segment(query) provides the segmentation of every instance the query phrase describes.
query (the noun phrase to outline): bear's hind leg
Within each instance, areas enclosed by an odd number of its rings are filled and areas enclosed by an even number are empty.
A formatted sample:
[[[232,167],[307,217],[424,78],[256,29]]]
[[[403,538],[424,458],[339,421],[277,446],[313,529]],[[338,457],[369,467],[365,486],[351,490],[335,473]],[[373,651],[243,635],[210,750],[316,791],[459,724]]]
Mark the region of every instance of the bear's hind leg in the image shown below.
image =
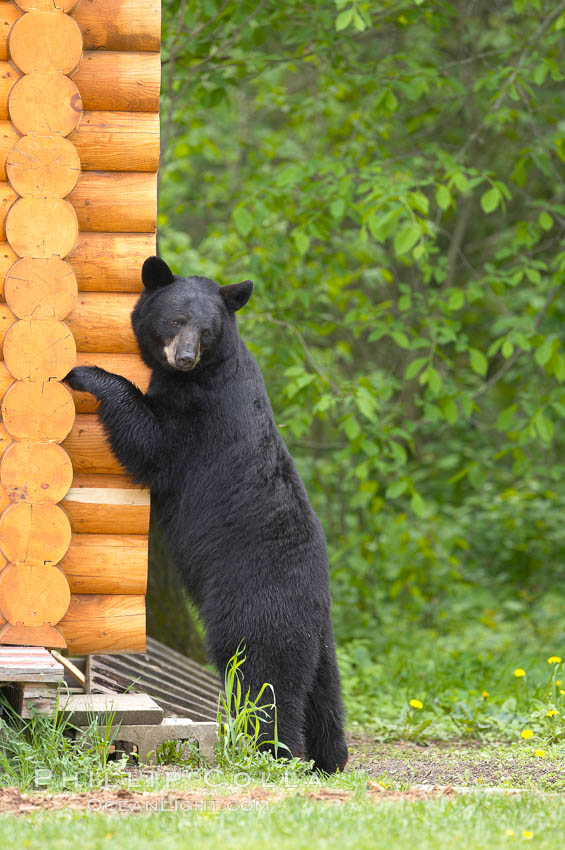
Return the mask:
[[[332,773],[343,770],[348,758],[348,752],[343,729],[343,713],[339,674],[331,630],[328,639],[322,643],[320,657],[313,684],[307,698],[306,711],[306,758],[313,761],[316,770]]]

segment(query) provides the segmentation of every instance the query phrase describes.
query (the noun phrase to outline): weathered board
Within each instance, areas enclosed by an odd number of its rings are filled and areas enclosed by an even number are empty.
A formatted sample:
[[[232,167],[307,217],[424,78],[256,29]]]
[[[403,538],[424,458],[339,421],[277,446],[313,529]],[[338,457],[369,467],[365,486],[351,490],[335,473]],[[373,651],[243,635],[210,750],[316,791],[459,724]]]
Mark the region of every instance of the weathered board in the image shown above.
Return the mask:
[[[0,391],[0,644],[67,648],[76,653],[138,651],[145,648],[145,605],[149,493],[135,486],[114,457],[96,416],[97,402],[87,393],[72,393],[61,381],[74,364],[96,365],[124,375],[144,389],[149,381],[131,327],[130,314],[141,287],[140,271],[144,258],[155,253],[156,175],[159,160],[160,6],[159,0],[0,0]]]

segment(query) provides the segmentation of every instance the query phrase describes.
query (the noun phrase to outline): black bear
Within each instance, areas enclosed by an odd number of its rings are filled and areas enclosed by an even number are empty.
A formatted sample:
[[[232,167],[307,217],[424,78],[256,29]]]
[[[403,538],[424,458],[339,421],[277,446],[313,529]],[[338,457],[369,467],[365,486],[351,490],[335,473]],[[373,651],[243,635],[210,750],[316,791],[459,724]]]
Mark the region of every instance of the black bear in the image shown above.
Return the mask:
[[[206,277],[175,277],[162,259],[151,256],[142,267],[144,289],[131,316],[142,357],[153,373],[146,395],[126,379],[96,367],[77,367],[65,379],[73,389],[89,391],[100,401],[99,415],[116,457],[138,482],[150,486],[152,506],[170,553],[203,617],[211,658],[221,673],[242,641],[245,645],[244,677],[253,697],[265,681],[273,685],[277,704],[278,737],[294,755],[313,760],[317,769],[332,772],[343,768],[347,760],[339,679],[330,611],[328,563],[324,535],[293,462],[278,431],[259,368],[239,335],[235,313],[248,302],[254,285],[249,281],[222,287]]]

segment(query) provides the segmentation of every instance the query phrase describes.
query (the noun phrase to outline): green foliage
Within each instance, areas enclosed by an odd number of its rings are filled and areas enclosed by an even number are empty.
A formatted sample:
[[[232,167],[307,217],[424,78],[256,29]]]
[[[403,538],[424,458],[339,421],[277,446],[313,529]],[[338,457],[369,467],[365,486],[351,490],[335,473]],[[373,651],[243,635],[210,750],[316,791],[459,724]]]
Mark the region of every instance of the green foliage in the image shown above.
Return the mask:
[[[244,770],[250,774],[257,774],[273,780],[294,774],[298,776],[308,773],[312,766],[295,757],[287,758],[288,747],[278,739],[276,698],[271,684],[264,683],[255,698],[251,697],[249,689],[244,691],[242,683],[244,679],[243,667],[245,660],[244,647],[239,647],[228,663],[225,671],[224,690],[219,697],[217,717],[218,729],[218,742],[216,752],[219,767],[227,771]],[[260,749],[260,745],[273,745],[274,754]],[[266,691],[271,693],[271,701],[262,701]]]
[[[564,475],[565,353],[562,345],[565,205],[562,75],[565,8],[548,0],[468,3],[329,0],[309,4],[268,0],[166,0],[164,7],[163,142],[159,249],[178,272],[208,274],[225,283],[254,278],[256,293],[240,320],[242,333],[261,364],[279,427],[297,463],[328,537],[337,638],[367,646],[372,662],[394,633],[418,628],[455,636],[469,623],[489,616],[517,621],[565,578]],[[555,643],[564,638],[563,626],[555,623]]]
[[[115,733],[112,729],[113,715],[109,714],[107,723],[101,727],[94,718],[87,728],[80,729],[72,725],[72,718],[59,712],[60,705],[64,707],[64,699],[58,699],[52,715],[33,714],[28,720],[22,720],[3,697],[0,701],[0,786],[16,786],[24,790],[40,787],[52,790],[88,790],[101,787],[110,781],[115,780],[123,773],[123,763],[118,761],[109,762],[108,758]]]

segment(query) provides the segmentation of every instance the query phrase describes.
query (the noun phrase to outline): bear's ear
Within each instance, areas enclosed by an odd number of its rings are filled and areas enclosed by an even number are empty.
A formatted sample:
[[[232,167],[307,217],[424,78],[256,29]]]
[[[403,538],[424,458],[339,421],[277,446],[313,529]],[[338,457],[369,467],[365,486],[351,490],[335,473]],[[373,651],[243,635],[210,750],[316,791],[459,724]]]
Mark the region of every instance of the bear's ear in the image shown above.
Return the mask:
[[[143,285],[147,290],[152,291],[170,284],[174,281],[174,277],[168,266],[163,260],[156,256],[151,256],[144,262],[141,273]]]
[[[248,301],[251,296],[253,288],[253,282],[249,280],[235,284],[227,285],[220,288],[220,293],[223,298],[228,310],[235,312],[242,308]]]

